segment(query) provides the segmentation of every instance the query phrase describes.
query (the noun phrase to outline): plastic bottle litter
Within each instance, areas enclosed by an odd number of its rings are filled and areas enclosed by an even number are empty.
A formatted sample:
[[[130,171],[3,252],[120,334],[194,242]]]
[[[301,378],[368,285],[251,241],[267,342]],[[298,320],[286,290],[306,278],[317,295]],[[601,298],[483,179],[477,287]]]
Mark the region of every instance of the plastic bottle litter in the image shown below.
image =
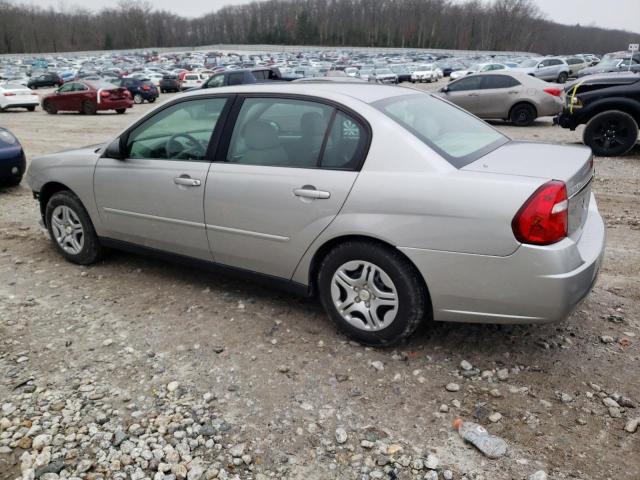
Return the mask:
[[[483,427],[475,423],[469,422],[465,422],[461,419],[456,419],[453,425],[458,431],[461,437],[467,442],[472,444],[486,456],[493,459],[501,457],[506,453],[507,445],[504,440],[496,436],[492,435]]]

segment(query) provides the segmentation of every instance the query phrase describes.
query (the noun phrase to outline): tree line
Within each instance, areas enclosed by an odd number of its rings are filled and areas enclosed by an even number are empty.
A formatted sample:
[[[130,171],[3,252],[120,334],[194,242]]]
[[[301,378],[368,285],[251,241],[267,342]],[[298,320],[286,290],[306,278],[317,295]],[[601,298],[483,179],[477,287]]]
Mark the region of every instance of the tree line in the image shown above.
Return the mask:
[[[640,35],[625,31],[557,24],[546,19],[531,0],[471,0],[464,2],[453,0],[270,0],[226,7],[198,18],[186,18],[167,11],[155,10],[150,3],[122,1],[115,7],[108,7],[96,12],[80,8],[66,9],[46,8],[4,0],[0,0],[0,53],[27,53],[193,46],[216,44],[274,44],[422,48],[474,50],[528,51],[546,54],[592,52],[601,53],[624,49],[630,43],[636,43]]]

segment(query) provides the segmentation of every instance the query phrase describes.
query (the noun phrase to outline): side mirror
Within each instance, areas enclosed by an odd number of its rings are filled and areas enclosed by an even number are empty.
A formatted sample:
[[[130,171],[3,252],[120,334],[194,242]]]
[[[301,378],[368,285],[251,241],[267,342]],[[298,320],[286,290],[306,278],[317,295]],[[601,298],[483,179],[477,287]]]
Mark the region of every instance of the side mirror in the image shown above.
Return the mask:
[[[537,68],[542,68],[545,66],[541,63],[537,65]]]
[[[121,137],[117,138],[108,145],[103,153],[103,157],[108,158],[121,160],[125,160],[125,152],[122,143],[123,143]]]
[[[443,86],[440,90],[440,92],[444,93],[448,93],[449,91],[449,90],[448,86]]]

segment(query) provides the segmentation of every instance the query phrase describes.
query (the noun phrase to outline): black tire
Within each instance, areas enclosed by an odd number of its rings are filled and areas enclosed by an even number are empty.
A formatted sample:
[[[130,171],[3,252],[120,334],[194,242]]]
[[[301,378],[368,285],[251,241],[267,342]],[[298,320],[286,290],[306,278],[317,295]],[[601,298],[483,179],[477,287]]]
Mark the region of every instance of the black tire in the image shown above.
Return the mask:
[[[25,108],[28,110],[26,111],[33,112],[34,112],[36,108],[35,106],[29,106]]]
[[[409,337],[431,311],[422,278],[414,266],[397,250],[373,242],[361,241],[348,241],[337,246],[326,255],[321,263],[317,279],[318,292],[322,305],[332,321],[339,330],[360,343],[375,346],[388,346],[399,343]],[[343,318],[334,304],[331,291],[331,283],[335,272],[346,263],[355,260],[369,262],[381,268],[389,277],[395,286],[398,300],[398,308],[396,316],[389,325],[379,331],[369,331],[355,327]]]
[[[150,103],[154,103],[156,101],[157,97],[153,97],[149,99],[148,102]]]
[[[84,101],[82,104],[82,113],[86,114],[87,115],[95,115],[97,112],[97,106],[94,104],[88,101]]]
[[[133,97],[134,103],[137,104],[142,104],[144,101],[143,96],[138,93],[136,93]]]
[[[512,107],[511,111],[509,116],[510,122],[516,126],[528,126],[532,125],[537,117],[537,112],[534,106],[528,103],[519,103]]]
[[[565,84],[568,79],[568,74],[564,72],[561,72],[558,77],[557,79],[557,83]]]
[[[631,150],[635,145],[638,139],[638,125],[632,116],[624,112],[616,110],[611,110],[596,115],[588,122],[584,131],[583,138],[584,143],[591,148],[594,154],[598,156],[611,157],[623,155]]]
[[[160,93],[163,94],[167,92],[163,89],[160,89]]]
[[[117,114],[124,114],[126,112],[126,108],[120,108],[122,109],[117,109],[115,110]]]
[[[54,115],[58,113],[58,111],[56,107],[49,102],[45,102],[43,105],[43,109],[49,114]]]
[[[102,258],[104,254],[104,249],[100,244],[91,220],[82,203],[76,195],[67,190],[56,192],[49,200],[45,209],[45,217],[47,228],[51,237],[51,240],[58,252],[68,261],[81,265],[89,265],[94,263]],[[55,208],[62,205],[69,207],[76,215],[82,225],[84,236],[84,240],[82,250],[77,254],[72,254],[64,250],[58,243],[55,238],[52,228],[52,222],[51,218]]]

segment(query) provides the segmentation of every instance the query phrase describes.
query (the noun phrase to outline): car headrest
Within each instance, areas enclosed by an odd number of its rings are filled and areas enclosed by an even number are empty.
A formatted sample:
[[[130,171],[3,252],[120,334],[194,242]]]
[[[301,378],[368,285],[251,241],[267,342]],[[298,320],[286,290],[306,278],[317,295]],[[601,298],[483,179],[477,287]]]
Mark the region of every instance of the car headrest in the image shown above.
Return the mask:
[[[301,122],[301,133],[303,137],[309,137],[324,136],[326,128],[326,123],[323,119],[322,115],[317,112],[307,112],[302,115]]]
[[[247,123],[243,129],[243,136],[248,147],[254,150],[262,150],[275,148],[281,145],[278,137],[276,127],[270,123],[262,120],[255,120]]]

